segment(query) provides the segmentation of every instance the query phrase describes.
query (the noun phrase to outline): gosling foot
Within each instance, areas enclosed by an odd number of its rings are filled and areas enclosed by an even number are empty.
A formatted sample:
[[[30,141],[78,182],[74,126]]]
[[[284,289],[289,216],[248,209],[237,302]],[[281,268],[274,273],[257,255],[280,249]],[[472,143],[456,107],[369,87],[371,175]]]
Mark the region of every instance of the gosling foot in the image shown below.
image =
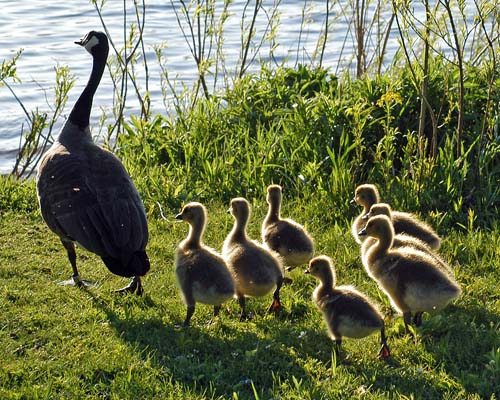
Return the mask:
[[[377,356],[377,357],[382,359],[386,359],[390,357],[390,350],[387,344],[385,342],[381,347],[381,348]]]
[[[268,313],[274,312],[280,309],[281,308],[281,304],[279,299],[275,298],[273,298],[273,301],[268,310]]]

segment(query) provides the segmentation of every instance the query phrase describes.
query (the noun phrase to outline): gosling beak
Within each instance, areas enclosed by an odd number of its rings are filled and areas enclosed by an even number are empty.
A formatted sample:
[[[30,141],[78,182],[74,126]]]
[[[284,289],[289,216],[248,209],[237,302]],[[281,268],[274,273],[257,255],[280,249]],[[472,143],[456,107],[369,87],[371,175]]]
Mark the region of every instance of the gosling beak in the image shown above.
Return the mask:
[[[180,213],[176,215],[175,218],[177,220],[183,220],[183,218],[182,213]]]
[[[358,232],[358,235],[361,236],[366,236],[367,234],[366,228],[364,228]]]
[[[351,199],[349,203],[352,205],[356,203],[356,201],[354,197],[353,199]]]
[[[226,211],[228,215],[229,214],[231,213],[231,209],[229,209]]]
[[[308,268],[303,272],[306,274],[310,274],[310,272],[311,272],[309,268]]]

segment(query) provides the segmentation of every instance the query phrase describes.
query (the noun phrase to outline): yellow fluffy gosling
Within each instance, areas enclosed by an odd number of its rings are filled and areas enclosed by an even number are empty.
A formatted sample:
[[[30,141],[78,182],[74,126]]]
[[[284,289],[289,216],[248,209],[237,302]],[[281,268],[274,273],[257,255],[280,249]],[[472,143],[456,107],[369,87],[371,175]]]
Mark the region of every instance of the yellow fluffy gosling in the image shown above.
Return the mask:
[[[188,236],[178,246],[175,253],[175,268],[178,284],[180,288],[183,300],[187,307],[187,313],[183,325],[188,326],[195,309],[196,302],[213,305],[215,318],[218,314],[222,303],[232,298],[235,294],[235,285],[231,274],[222,256],[211,248],[203,244],[202,238],[206,223],[206,208],[198,202],[191,202],[183,207],[181,212],[174,218],[188,222],[190,226]]]
[[[460,295],[461,291],[460,287],[455,280],[441,269],[433,258],[426,253],[411,247],[392,248],[394,237],[394,229],[390,220],[387,216],[381,215],[370,218],[365,228],[358,234],[374,237],[378,242],[371,246],[362,257],[363,264],[369,276],[373,278],[388,297],[394,309],[403,314],[406,331],[411,334],[408,326],[411,322],[412,313],[414,313],[414,324],[420,325],[423,312],[431,312],[443,309],[447,304]]]
[[[232,199],[228,212],[232,214],[235,220],[234,226],[224,242],[222,253],[235,280],[237,297],[242,310],[241,319],[247,318],[245,306],[245,296],[259,297],[267,294],[275,288],[273,296],[273,301],[268,311],[273,312],[281,307],[279,293],[283,282],[284,272],[280,260],[262,245],[248,238],[246,229],[251,213],[250,206],[247,200],[241,197]]]
[[[380,330],[382,348],[377,355],[382,358],[390,357],[390,351],[386,341],[383,317],[374,304],[363,294],[350,286],[336,286],[336,274],[330,258],[326,256],[318,256],[311,260],[308,268],[305,272],[315,276],[320,282],[314,291],[312,297],[318,308],[323,314],[330,335],[335,342],[339,351],[343,337],[362,338]]]
[[[396,234],[403,233],[417,238],[426,243],[432,250],[438,250],[441,245],[441,239],[433,229],[431,226],[420,220],[414,215],[410,213],[393,211],[389,205],[385,203],[379,203],[371,206],[368,216],[382,215],[386,215],[391,219]]]
[[[263,242],[272,250],[280,254],[289,270],[300,265],[307,264],[314,254],[314,243],[312,238],[306,231],[303,226],[291,219],[282,219],[280,215],[282,200],[282,187],[273,183],[273,185],[268,186],[266,200],[269,206],[267,214],[262,224],[261,233]]]
[[[396,233],[393,242],[393,248],[398,247],[410,246],[427,253],[435,259],[437,265],[445,272],[454,276],[454,273],[450,266],[430,247],[429,243],[425,242],[417,237],[404,233]],[[370,209],[369,213],[362,218],[367,221],[372,217],[378,215],[386,215],[392,220],[392,212],[390,206],[385,203],[375,203]],[[363,255],[371,245],[377,242],[376,238],[369,237],[363,242],[361,251]]]

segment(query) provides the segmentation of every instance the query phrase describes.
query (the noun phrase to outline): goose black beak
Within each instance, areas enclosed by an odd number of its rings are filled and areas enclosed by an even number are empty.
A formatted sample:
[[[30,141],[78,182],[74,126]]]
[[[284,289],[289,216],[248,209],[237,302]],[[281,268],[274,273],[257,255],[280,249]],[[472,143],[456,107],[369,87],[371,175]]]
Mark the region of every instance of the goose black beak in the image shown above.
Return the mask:
[[[366,228],[364,228],[358,232],[358,235],[361,236],[366,236],[367,234]]]
[[[89,36],[89,34],[86,34],[85,36],[78,41],[73,42],[81,46],[85,46],[87,44]]]

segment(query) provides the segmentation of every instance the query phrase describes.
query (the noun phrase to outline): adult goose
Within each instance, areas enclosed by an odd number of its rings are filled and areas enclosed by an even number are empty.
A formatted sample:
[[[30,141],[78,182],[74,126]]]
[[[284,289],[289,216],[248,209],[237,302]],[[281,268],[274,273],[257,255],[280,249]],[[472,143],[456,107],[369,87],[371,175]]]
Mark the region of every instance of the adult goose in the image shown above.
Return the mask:
[[[307,264],[314,254],[314,243],[312,238],[306,231],[303,226],[291,219],[287,218],[281,218],[280,213],[282,201],[282,187],[273,183],[273,185],[268,186],[266,200],[269,206],[267,214],[262,224],[261,233],[263,242],[272,250],[280,254],[289,270],[300,265]]]
[[[87,84],[74,106],[57,139],[41,160],[37,173],[37,192],[42,216],[50,229],[58,235],[66,251],[73,270],[72,279],[60,283],[82,286],[91,284],[81,278],[77,269],[74,243],[100,256],[109,270],[116,275],[133,278],[129,285],[118,291],[128,291],[142,294],[141,277],[148,272],[150,265],[145,249],[148,241],[148,227],[144,206],[132,181],[121,162],[115,155],[93,143],[89,126],[89,120],[93,98],[105,68],[109,48],[107,36],[101,32],[91,31],[83,39],[74,43],[81,45],[92,55],[93,63],[91,74]]]

